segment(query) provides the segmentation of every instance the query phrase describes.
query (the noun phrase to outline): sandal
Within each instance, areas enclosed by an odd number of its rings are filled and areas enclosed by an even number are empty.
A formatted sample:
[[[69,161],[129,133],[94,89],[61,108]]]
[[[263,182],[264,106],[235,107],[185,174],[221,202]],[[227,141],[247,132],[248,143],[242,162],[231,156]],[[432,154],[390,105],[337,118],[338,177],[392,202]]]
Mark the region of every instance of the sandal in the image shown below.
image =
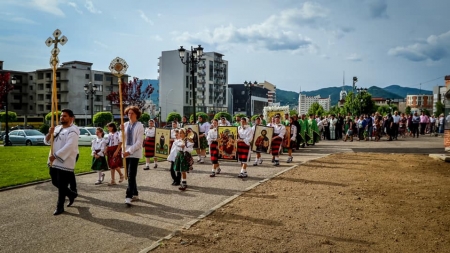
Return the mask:
[[[122,183],[124,180],[124,176],[122,176],[124,175],[120,176],[119,183]]]
[[[108,183],[108,186],[112,186],[117,184],[116,183],[114,180],[110,180],[112,181]]]

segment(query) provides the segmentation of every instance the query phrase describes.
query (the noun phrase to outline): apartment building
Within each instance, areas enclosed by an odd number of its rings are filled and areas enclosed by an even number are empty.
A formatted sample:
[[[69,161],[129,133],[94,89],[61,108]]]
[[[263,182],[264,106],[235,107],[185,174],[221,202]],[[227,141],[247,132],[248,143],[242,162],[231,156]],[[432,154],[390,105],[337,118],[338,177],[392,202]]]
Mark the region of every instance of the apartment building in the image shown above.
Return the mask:
[[[299,115],[306,114],[307,114],[309,109],[313,103],[318,103],[323,107],[325,111],[329,111],[330,109],[331,99],[330,95],[328,98],[321,98],[320,95],[314,96],[307,96],[303,94],[299,93],[298,111]]]

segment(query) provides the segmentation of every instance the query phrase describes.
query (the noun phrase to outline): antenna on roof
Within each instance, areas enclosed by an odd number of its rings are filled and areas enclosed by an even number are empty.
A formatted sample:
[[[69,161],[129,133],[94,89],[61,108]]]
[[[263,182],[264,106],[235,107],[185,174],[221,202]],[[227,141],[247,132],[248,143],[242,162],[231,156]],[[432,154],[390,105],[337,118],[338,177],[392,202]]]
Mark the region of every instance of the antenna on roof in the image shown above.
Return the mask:
[[[343,71],[343,83],[342,90],[344,90],[345,82],[345,71]]]

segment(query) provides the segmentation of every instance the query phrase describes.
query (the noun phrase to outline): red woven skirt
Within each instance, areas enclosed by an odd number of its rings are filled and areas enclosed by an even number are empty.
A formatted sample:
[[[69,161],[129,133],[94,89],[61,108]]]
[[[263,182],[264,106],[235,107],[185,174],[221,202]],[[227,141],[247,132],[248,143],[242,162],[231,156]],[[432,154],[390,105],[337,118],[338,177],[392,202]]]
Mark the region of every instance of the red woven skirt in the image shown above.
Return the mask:
[[[211,142],[211,143],[209,147],[210,159],[213,165],[214,164],[218,164],[219,154],[218,146],[218,142],[216,141]]]
[[[279,154],[280,149],[282,141],[282,139],[280,138],[275,138],[271,143],[271,154],[274,156],[278,156]]]
[[[146,137],[144,141],[145,155],[146,158],[150,158],[154,157],[155,153],[155,137]]]
[[[114,153],[118,147],[117,145],[115,146],[109,146],[107,149],[107,158],[108,165],[110,169],[120,168],[123,167],[123,162],[120,151],[117,155],[118,156],[114,156]]]
[[[249,161],[250,157],[250,146],[245,144],[246,143],[242,141],[238,141],[240,142],[237,142],[237,147],[238,161],[245,163]]]

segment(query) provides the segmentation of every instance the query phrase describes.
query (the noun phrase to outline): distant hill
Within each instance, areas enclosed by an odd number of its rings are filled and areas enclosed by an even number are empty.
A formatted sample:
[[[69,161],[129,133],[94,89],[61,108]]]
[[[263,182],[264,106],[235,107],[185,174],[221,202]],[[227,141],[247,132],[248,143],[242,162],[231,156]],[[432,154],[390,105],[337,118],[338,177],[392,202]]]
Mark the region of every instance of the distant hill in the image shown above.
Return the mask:
[[[419,89],[403,87],[396,85],[392,85],[385,88],[382,88],[375,86],[368,88],[368,92],[374,97],[378,97],[396,99],[406,98],[406,95],[411,94],[419,94]],[[321,98],[326,98],[330,96],[332,105],[336,105],[340,98],[340,93],[343,88],[341,87],[331,87],[323,88],[318,90],[310,91],[303,91],[301,92],[307,96],[315,96],[320,95]],[[298,105],[298,92],[288,91],[277,89],[276,92],[276,101],[283,105],[289,105],[294,106]],[[352,86],[344,86],[344,90],[348,92],[352,91]],[[421,91],[422,94],[432,94],[432,91],[422,90]]]
[[[402,97],[406,98],[407,95],[423,94],[426,95],[432,95],[432,91],[414,88],[406,87],[402,87],[398,85],[393,85],[383,88],[385,90],[398,95]]]

